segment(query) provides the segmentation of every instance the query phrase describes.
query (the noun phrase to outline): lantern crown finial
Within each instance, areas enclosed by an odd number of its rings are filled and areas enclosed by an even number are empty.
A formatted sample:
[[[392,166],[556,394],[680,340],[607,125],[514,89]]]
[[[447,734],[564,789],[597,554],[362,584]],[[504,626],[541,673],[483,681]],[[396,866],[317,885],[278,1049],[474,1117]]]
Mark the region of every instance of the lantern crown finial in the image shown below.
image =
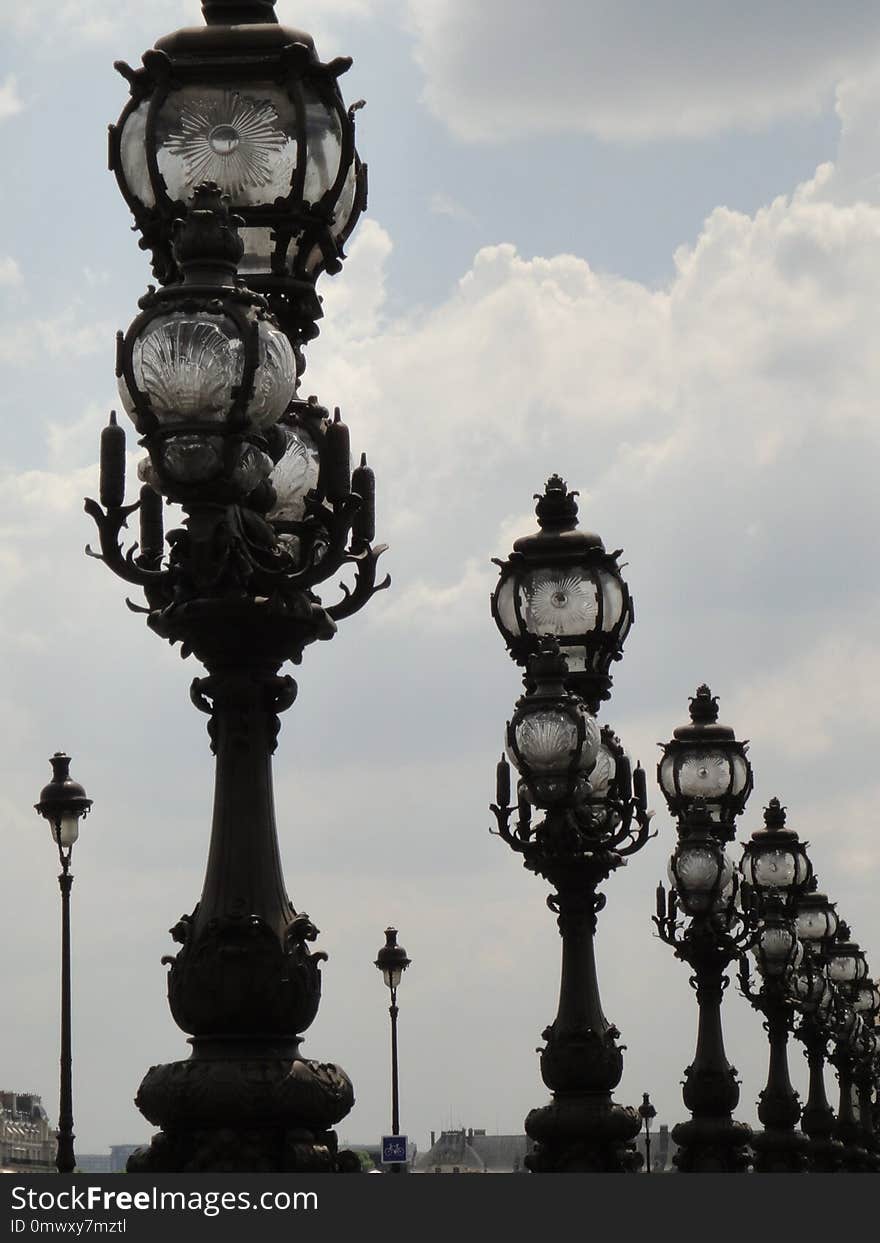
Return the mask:
[[[207,25],[229,25],[275,23],[278,21],[275,9],[276,0],[202,0],[202,11]]]
[[[224,275],[234,275],[244,252],[244,245],[237,230],[245,221],[229,211],[229,199],[223,195],[220,186],[213,182],[204,182],[195,188],[192,204],[183,218],[174,221],[172,246],[175,259],[183,273],[185,283],[213,283],[212,276],[221,284]]]
[[[778,831],[784,829],[786,824],[786,808],[782,806],[779,799],[775,797],[770,800],[767,807],[764,811],[764,819],[765,825],[768,831]]]
[[[537,501],[536,510],[539,525],[542,530],[568,530],[577,526],[578,507],[575,498],[580,494],[576,491],[568,491],[566,484],[558,474],[553,474],[548,481],[543,494],[535,494],[533,498]]]
[[[689,698],[690,716],[693,724],[706,725],[718,723],[718,697],[712,695],[710,688],[705,683],[698,687],[694,697]]]

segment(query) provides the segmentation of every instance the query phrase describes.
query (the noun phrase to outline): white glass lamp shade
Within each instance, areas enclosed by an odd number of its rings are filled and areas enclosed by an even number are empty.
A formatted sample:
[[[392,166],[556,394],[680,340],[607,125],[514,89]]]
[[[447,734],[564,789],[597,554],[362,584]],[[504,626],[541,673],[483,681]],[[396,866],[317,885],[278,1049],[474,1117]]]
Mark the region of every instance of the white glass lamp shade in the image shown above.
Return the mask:
[[[858,989],[853,1005],[855,1010],[862,1013],[876,1014],[880,1008],[880,992],[875,984],[869,980],[865,980]]]
[[[522,587],[521,611],[526,630],[536,636],[551,634],[555,636],[579,635],[593,631],[598,615],[598,597],[596,587],[591,579],[576,569],[533,570],[527,577]]]
[[[275,490],[277,499],[268,516],[270,520],[283,521],[300,521],[304,515],[306,494],[317,487],[320,470],[320,455],[317,443],[307,430],[297,427],[281,426],[279,430],[286,442],[286,446],[279,460],[275,463],[269,479]]]
[[[399,968],[383,969],[383,978],[386,985],[389,989],[395,989],[399,986],[403,973],[403,969]]]
[[[732,753],[721,747],[697,747],[682,753],[668,753],[661,762],[658,777],[665,797],[671,802],[701,799],[705,801],[707,809],[714,819],[719,818],[721,801],[741,795],[747,786],[748,768],[744,757],[736,751]]]
[[[284,89],[268,82],[236,87],[189,85],[170,91],[158,112],[155,135],[156,163],[172,200],[188,203],[192,199],[196,186],[209,180],[218,184],[233,208],[268,206],[290,194],[297,161],[296,108]],[[135,147],[144,122],[136,119],[138,110],[129,116],[121,137],[123,166],[127,169],[140,163]],[[125,161],[130,128],[132,153]],[[140,171],[136,172],[137,184],[142,182]]]
[[[223,423],[232,410],[243,376],[245,355],[239,329],[230,317],[220,314],[173,312],[151,318],[133,344],[132,365],[136,387],[145,396],[160,425],[179,423]],[[276,327],[262,320],[258,324],[258,362],[246,414],[256,427],[266,427],[281,417],[294,395],[297,381],[295,358],[290,342]],[[124,377],[119,378],[118,387],[125,410],[136,420],[136,407]]]
[[[593,769],[590,774],[589,781],[592,797],[601,798],[607,795],[616,774],[617,762],[614,755],[604,744],[600,744]]]
[[[232,408],[235,390],[241,382],[244,365],[244,349],[236,324],[228,316],[174,312],[151,319],[133,344],[132,366],[136,388],[145,395],[160,425],[185,422],[223,423]],[[135,404],[123,376],[119,378],[119,391],[125,410],[135,418]]]
[[[800,940],[810,942],[817,942],[833,936],[838,926],[838,919],[836,913],[830,906],[820,907],[809,907],[799,910],[796,919],[798,936]]]
[[[759,934],[757,950],[758,965],[763,974],[771,976],[780,976],[790,968],[796,968],[802,959],[803,949],[792,930],[786,927],[772,924],[762,928]]]
[[[524,714],[514,728],[516,751],[509,749],[510,760],[519,768],[524,768],[538,776],[562,775],[568,772],[580,744],[575,766],[580,771],[588,772],[595,764],[600,744],[600,731],[595,719],[586,713],[581,714],[585,731],[582,743],[580,742],[577,716],[563,709],[547,707]]]
[[[59,842],[62,847],[71,848],[78,839],[81,813],[64,813],[59,820],[49,820],[50,831],[53,841]]]
[[[853,983],[857,977],[857,962],[855,958],[849,955],[841,956],[832,955],[828,965],[828,976],[835,983]]]

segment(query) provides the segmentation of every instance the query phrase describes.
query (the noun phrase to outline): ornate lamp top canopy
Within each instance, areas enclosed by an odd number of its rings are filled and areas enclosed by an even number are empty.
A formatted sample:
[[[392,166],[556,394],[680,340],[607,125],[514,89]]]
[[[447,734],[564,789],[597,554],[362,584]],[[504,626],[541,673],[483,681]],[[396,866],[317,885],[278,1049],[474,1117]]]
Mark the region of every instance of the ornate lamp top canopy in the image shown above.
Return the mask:
[[[610,665],[622,657],[622,647],[634,619],[633,603],[618,563],[620,550],[608,554],[599,535],[578,528],[577,492],[569,491],[559,475],[549,478],[544,493],[535,496],[539,531],[516,540],[507,560],[494,559],[502,572],[492,598],[492,614],[514,660],[525,669],[543,634],[555,636],[567,661],[566,685],[583,698],[594,714],[611,691]]]

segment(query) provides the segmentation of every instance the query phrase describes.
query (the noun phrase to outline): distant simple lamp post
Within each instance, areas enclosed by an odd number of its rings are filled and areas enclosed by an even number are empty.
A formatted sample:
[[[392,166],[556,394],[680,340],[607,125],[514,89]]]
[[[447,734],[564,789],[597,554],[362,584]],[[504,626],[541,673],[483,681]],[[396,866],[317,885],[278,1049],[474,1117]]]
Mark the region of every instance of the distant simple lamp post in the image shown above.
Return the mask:
[[[391,1025],[392,1099],[392,1134],[396,1136],[400,1134],[397,1028],[398,1008],[396,1000],[397,992],[403,973],[411,963],[404,948],[397,943],[397,929],[390,927],[385,930],[386,943],[378,953],[375,965],[381,970],[384,981],[391,994],[391,1003],[389,1010]],[[398,1173],[404,1172],[402,1163],[393,1163],[391,1172]]]
[[[652,1172],[651,1157],[651,1144],[650,1125],[651,1121],[656,1115],[656,1110],[650,1100],[649,1093],[643,1093],[643,1102],[638,1108],[638,1113],[644,1125],[645,1137],[645,1171],[648,1175]]]
[[[42,789],[35,810],[48,821],[52,838],[57,847],[62,870],[59,876],[62,907],[61,1055],[60,1060],[60,1098],[56,1166],[60,1174],[74,1173],[75,1165],[72,1094],[70,900],[73,878],[70,867],[73,846],[78,839],[80,818],[87,814],[92,804],[83,787],[69,776],[70,757],[58,751],[50,760],[53,770],[53,780]]]

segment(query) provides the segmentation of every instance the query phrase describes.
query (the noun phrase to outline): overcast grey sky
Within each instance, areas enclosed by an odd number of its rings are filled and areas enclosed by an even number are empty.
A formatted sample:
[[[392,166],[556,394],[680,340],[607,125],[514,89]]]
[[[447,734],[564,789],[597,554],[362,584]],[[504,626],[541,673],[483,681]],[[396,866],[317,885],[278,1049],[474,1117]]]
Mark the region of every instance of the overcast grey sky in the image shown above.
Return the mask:
[[[653,896],[675,836],[653,780],[657,743],[686,718],[687,698],[704,679],[721,698],[722,718],[751,740],[756,787],[741,836],[761,823],[761,807],[777,793],[812,850],[818,874],[870,954],[880,952],[876,831],[880,586],[876,572],[880,251],[880,18],[873,4],[769,0],[763,3],[525,0],[278,0],[281,19],[313,31],[322,57],[356,57],[342,84],[348,100],[366,97],[358,145],[370,168],[371,200],[341,275],[323,280],[326,317],[309,351],[305,390],[339,406],[377,471],[379,531],[395,586],[306,657],[276,757],[278,812],[289,893],[323,931],[324,1001],[303,1053],[344,1066],[358,1097],[341,1137],[373,1142],[389,1125],[387,996],[372,962],[391,921],[414,962],[400,990],[401,1118],[421,1147],[432,1129],[460,1125],[519,1132],[526,1110],[545,1101],[534,1049],[556,1006],[560,943],[543,884],[488,832],[495,765],[520,681],[488,614],[492,558],[533,525],[531,496],[555,470],[580,490],[583,521],[625,552],[638,617],[605,715],[648,769],[659,837],[609,881],[598,933],[603,1002],[628,1047],[619,1101],[635,1104],[649,1090],[665,1123],[683,1118],[679,1079],[693,1052],[696,1012],[685,969],[652,935]],[[161,955],[174,949],[166,931],[198,899],[209,831],[212,764],[202,718],[188,703],[195,671],[124,608],[125,586],[81,553],[91,534],[80,499],[97,491],[97,436],[115,399],[114,332],[130,322],[150,274],[106,162],[106,130],[127,94],[112,60],[135,62],[160,34],[201,18],[197,0],[32,0],[26,9],[0,0],[0,217],[0,411],[0,610],[4,888],[0,1086],[38,1092],[57,1111],[58,892],[49,836],[30,808],[62,747],[96,803],[74,855],[76,1129],[81,1152],[150,1136],[131,1099],[146,1068],[189,1051],[167,1010]],[[731,987],[724,1011],[730,1056],[744,1079],[739,1116],[750,1121],[766,1067],[761,1022]]]

